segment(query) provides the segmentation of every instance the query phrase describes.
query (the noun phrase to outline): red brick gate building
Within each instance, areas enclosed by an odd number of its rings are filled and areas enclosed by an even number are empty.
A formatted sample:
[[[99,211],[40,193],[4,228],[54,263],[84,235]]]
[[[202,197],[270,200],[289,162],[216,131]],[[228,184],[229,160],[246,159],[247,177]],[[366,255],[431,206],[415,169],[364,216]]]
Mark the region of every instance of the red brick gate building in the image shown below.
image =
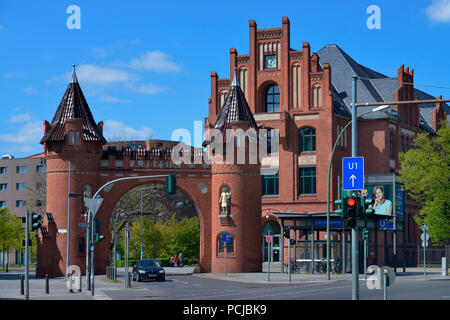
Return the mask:
[[[286,243],[281,234],[281,221],[275,213],[326,213],[327,172],[332,149],[338,134],[350,119],[351,77],[358,76],[358,102],[427,99],[434,98],[414,87],[414,72],[402,66],[397,69],[397,78],[391,78],[359,64],[336,45],[327,46],[313,54],[308,43],[304,42],[299,50],[292,50],[290,40],[290,21],[284,16],[281,28],[259,29],[252,19],[249,24],[250,33],[249,54],[240,56],[235,48],[230,49],[230,78],[220,78],[216,72],[211,72],[211,96],[208,102],[210,115],[205,120],[205,129],[248,128],[252,127],[268,129],[267,139],[278,141],[267,150],[269,155],[254,165],[174,165],[171,160],[171,146],[148,146],[137,150],[102,148],[106,142],[102,134],[103,122],[95,123],[74,73],[72,80],[51,123],[45,122],[45,134],[42,140],[47,160],[47,211],[53,213],[56,222],[45,222],[49,237],[40,239],[37,274],[65,274],[67,234],[57,232],[67,227],[68,166],[70,160],[72,179],[71,193],[82,193],[88,184],[93,192],[107,182],[120,177],[172,173],[178,174],[178,186],[196,205],[200,222],[200,263],[202,272],[223,272],[223,245],[220,241],[220,235],[225,232],[233,236],[233,252],[230,251],[229,272],[260,271],[262,259],[267,253],[262,245],[262,234],[270,220],[270,228],[276,235],[279,242],[277,260],[287,262]],[[400,166],[398,154],[407,151],[417,133],[425,131],[434,134],[439,126],[439,121],[446,118],[450,110],[446,104],[392,106],[386,111],[374,112],[363,117],[358,124],[358,154],[365,157],[365,171],[368,181],[375,181],[379,177],[394,176]],[[416,204],[405,196],[404,201],[404,229],[397,238],[397,246],[405,245],[408,251],[400,254],[398,261],[414,264],[413,250],[418,242],[418,229],[412,218],[419,210]],[[102,228],[106,228],[115,202],[129,190],[139,185],[151,182],[164,183],[162,179],[150,180],[133,180],[117,183],[102,194],[104,201],[96,217],[100,219]],[[338,196],[342,157],[351,155],[351,137],[348,129],[338,143],[331,172],[331,204]],[[392,238],[377,232],[371,242],[370,251],[375,253],[375,262],[380,265],[390,263]],[[71,203],[71,244],[77,244],[85,234],[77,225],[85,220],[79,214],[82,210],[82,200],[73,199]],[[103,272],[108,262],[109,238],[96,244],[96,273]],[[78,251],[77,245],[71,245],[70,263],[79,265],[84,273],[85,254]],[[219,203],[221,192],[232,189],[230,212],[224,216]],[[299,233],[294,236],[299,241],[308,235]],[[233,69],[237,69],[237,80],[232,82]],[[317,240],[323,240],[323,233],[318,233]],[[361,108],[360,114],[369,109]]]

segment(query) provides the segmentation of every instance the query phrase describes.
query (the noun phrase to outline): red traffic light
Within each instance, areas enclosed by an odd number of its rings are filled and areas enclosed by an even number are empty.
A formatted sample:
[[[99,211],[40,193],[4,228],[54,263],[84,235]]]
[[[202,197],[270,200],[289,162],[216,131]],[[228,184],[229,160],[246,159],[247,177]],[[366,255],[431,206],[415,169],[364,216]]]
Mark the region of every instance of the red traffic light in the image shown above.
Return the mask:
[[[347,201],[347,204],[352,207],[355,206],[356,202],[357,201],[353,198],[349,198]]]

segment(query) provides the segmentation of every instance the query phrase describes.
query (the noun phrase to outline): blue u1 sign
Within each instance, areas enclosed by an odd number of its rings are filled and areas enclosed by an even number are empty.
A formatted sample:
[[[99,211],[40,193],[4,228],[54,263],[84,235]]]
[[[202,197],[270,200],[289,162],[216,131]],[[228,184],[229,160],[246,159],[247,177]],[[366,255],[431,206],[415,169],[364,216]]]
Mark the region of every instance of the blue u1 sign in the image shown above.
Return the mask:
[[[346,158],[342,158],[342,164],[343,186],[343,190],[349,191],[354,190],[364,190],[364,157],[348,157]]]
[[[230,234],[228,233],[222,233],[222,242],[230,242]]]

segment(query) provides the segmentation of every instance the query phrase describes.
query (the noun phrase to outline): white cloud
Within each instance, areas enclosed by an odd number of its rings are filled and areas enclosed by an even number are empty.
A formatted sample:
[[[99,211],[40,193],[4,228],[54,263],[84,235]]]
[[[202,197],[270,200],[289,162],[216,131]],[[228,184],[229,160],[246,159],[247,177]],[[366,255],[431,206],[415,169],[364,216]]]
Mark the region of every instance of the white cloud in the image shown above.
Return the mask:
[[[102,101],[113,103],[129,103],[133,101],[126,99],[121,99],[117,98],[107,95],[102,95],[100,98],[101,102]]]
[[[96,65],[85,64],[87,65],[81,65],[76,68],[76,74],[79,81],[83,83],[87,83],[103,85],[108,85],[116,83],[121,83],[131,81],[135,81],[139,79],[136,75],[123,70],[111,68],[95,66]],[[72,72],[67,72],[65,78],[67,79],[71,79]]]
[[[145,140],[149,138],[154,136],[154,131],[150,128],[146,127],[142,127],[138,130],[128,126],[121,122],[109,119],[105,121],[104,130],[104,135],[107,140],[113,139],[128,140]]]
[[[425,10],[426,15],[430,18],[432,22],[439,23],[443,23],[450,22],[450,0],[434,0]]]
[[[148,94],[154,94],[162,92],[168,89],[166,88],[168,87],[164,87],[152,84],[146,84],[148,85],[136,86],[132,87],[132,90],[137,93]]]
[[[141,57],[132,59],[129,64],[125,65],[130,68],[138,70],[152,71],[161,72],[180,72],[181,70],[180,66],[170,60],[170,56],[164,52],[156,50],[157,51],[151,51],[144,54]]]
[[[32,95],[37,95],[38,93],[38,91],[32,87],[30,86],[28,87],[22,88],[22,91],[27,94]]]
[[[3,77],[8,79],[15,78],[21,78],[25,77],[25,74],[24,73],[16,72],[10,72],[12,73],[7,73],[2,75]]]
[[[6,121],[14,123],[26,122],[31,121],[33,117],[31,113],[21,113],[23,114],[18,114],[13,116],[9,119]]]
[[[9,143],[20,144],[24,147],[29,146],[34,146],[39,143],[43,135],[44,129],[43,125],[43,121],[36,120],[32,120],[23,124],[19,124],[12,130],[16,129],[16,132],[11,133],[7,134],[0,134],[0,141]]]

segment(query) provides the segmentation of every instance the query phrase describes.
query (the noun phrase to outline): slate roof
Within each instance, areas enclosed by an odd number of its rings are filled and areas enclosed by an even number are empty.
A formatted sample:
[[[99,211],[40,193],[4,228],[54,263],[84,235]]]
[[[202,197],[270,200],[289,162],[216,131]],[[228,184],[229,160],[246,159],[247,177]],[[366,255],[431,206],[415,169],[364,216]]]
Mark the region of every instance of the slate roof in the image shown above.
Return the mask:
[[[221,109],[213,128],[221,130],[223,133],[226,129],[230,129],[234,123],[240,123],[244,122],[248,123],[250,130],[254,130],[254,134],[249,137],[254,141],[257,141],[257,136],[259,129],[247,102],[238,82],[235,68],[233,81],[224,103]],[[204,141],[204,145],[209,143],[208,141]],[[227,142],[229,137],[227,135]]]
[[[107,142],[101,133],[93,117],[80,86],[74,70],[69,84],[61,101],[48,130],[42,139],[40,143],[52,141],[63,141],[65,138],[65,134],[64,125],[67,119],[75,119],[79,118],[83,119],[83,126],[82,139],[86,141],[99,141],[103,144]]]
[[[374,102],[393,101],[393,94],[398,88],[397,77],[389,77],[359,64],[338,46],[334,44],[325,46],[317,53],[320,59],[320,64],[329,63],[331,67],[331,77],[333,100],[335,103],[335,113],[337,107],[343,103],[346,107],[347,114],[351,115],[352,76],[355,76],[367,79],[357,79],[357,101],[362,102]],[[435,107],[435,104],[419,104],[421,120],[421,129],[428,131],[435,132],[435,128],[432,127],[431,114]],[[392,111],[391,107],[383,110],[367,114],[362,119],[376,119],[389,118],[398,121],[402,121]],[[429,99],[434,99],[436,98],[418,89],[414,89],[416,98],[420,100]],[[357,107],[358,114],[374,109],[373,105],[366,107]],[[445,113],[450,114],[450,109],[447,104],[443,104]],[[340,114],[346,114],[341,109]]]

